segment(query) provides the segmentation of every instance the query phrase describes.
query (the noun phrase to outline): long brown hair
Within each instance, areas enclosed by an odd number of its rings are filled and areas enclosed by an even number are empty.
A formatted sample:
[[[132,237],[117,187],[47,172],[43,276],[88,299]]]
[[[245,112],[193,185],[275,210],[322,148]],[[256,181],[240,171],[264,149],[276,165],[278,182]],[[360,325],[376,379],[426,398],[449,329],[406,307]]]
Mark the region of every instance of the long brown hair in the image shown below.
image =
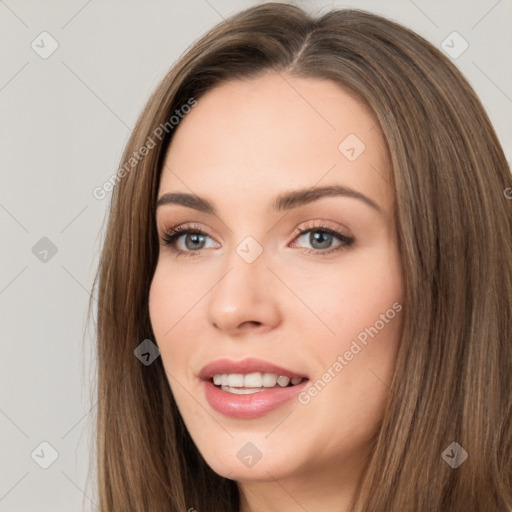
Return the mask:
[[[374,113],[387,145],[392,165],[391,183],[396,195],[396,225],[404,273],[405,293],[402,337],[387,407],[353,509],[358,512],[512,511],[512,203],[505,192],[512,184],[509,167],[487,114],[466,79],[441,52],[412,31],[382,17],[354,9],[334,10],[315,18],[293,5],[268,3],[242,11],[210,30],[179,59],[153,94],[139,118],[122,158],[123,165],[144,147],[150,148],[118,174],[111,201],[106,235],[94,286],[98,285],[97,332],[98,364],[97,459],[100,509],[105,512],[239,511],[239,492],[236,482],[213,473],[192,442],[173,398],[160,357],[146,367],[133,353],[142,340],[154,339],[148,313],[148,292],[158,257],[159,245],[155,222],[155,204],[164,154],[177,127],[168,121],[173,114],[225,80],[252,78],[266,71],[333,80],[343,88],[353,91]],[[441,455],[455,441],[468,453],[468,459],[455,469]]]

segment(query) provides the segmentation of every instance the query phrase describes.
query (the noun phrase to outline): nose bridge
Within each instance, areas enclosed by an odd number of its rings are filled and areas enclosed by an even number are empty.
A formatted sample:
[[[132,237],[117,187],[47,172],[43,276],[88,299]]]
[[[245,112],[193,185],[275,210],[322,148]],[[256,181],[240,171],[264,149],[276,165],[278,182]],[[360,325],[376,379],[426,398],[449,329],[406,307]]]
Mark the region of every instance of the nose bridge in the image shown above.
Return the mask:
[[[224,273],[229,272],[223,280],[227,280],[225,285],[236,285],[240,291],[245,290],[245,295],[249,291],[256,295],[260,292],[258,289],[261,284],[268,279],[267,275],[269,271],[266,267],[269,261],[269,254],[264,245],[263,235],[259,235],[257,240],[255,236],[249,235],[241,230],[233,230],[232,234],[233,238],[233,242],[226,254],[224,262]],[[230,292],[236,292],[236,289]]]
[[[267,324],[274,324],[278,321],[279,313],[275,294],[271,293],[271,285],[272,273],[267,269],[268,257],[262,245],[252,236],[247,236],[230,250],[224,262],[220,279],[211,291],[208,306],[208,314],[210,323],[221,329],[234,330],[246,323]]]

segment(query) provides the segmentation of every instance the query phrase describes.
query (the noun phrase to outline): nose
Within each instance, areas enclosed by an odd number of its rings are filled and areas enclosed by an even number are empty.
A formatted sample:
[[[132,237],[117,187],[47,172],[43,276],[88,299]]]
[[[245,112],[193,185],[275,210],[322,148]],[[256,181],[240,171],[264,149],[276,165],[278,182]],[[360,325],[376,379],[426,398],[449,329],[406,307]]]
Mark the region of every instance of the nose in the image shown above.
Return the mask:
[[[281,313],[278,302],[278,291],[276,287],[278,283],[274,275],[267,267],[267,259],[264,253],[251,263],[244,261],[234,249],[227,262],[221,277],[208,296],[208,321],[213,327],[231,335],[242,334],[250,330],[255,330],[262,333],[270,330],[281,322]]]

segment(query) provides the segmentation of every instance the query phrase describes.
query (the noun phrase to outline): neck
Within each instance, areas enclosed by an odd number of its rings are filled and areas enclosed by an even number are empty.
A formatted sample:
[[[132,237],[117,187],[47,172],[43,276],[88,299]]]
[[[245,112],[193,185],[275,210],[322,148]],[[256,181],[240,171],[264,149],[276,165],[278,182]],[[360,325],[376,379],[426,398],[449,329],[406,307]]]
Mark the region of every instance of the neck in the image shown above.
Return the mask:
[[[357,492],[357,488],[364,470],[364,461],[360,459],[355,461],[345,461],[339,465],[326,464],[322,467],[308,467],[306,471],[300,474],[287,475],[281,478],[268,471],[269,478],[264,481],[239,481],[240,499],[240,512],[305,512],[325,512],[326,510],[340,512],[350,512]]]

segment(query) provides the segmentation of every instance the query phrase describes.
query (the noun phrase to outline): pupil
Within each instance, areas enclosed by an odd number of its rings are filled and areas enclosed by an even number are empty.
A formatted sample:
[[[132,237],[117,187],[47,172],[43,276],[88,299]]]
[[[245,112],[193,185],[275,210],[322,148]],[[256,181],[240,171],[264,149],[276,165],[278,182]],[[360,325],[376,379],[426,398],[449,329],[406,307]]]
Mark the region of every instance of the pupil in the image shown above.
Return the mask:
[[[204,236],[200,234],[196,233],[194,234],[189,234],[185,239],[185,244],[188,250],[189,249],[196,249],[199,247],[196,245],[192,245],[197,243],[197,242],[201,243],[201,241],[204,245]],[[188,243],[189,240],[191,240],[191,244]],[[202,245],[201,247],[198,248],[202,248]]]
[[[333,236],[328,233],[323,232],[319,231],[315,231],[317,232],[311,232],[310,235],[310,242],[313,247],[318,248],[329,248],[332,237]],[[315,247],[315,246],[316,241],[320,243],[320,247]]]

